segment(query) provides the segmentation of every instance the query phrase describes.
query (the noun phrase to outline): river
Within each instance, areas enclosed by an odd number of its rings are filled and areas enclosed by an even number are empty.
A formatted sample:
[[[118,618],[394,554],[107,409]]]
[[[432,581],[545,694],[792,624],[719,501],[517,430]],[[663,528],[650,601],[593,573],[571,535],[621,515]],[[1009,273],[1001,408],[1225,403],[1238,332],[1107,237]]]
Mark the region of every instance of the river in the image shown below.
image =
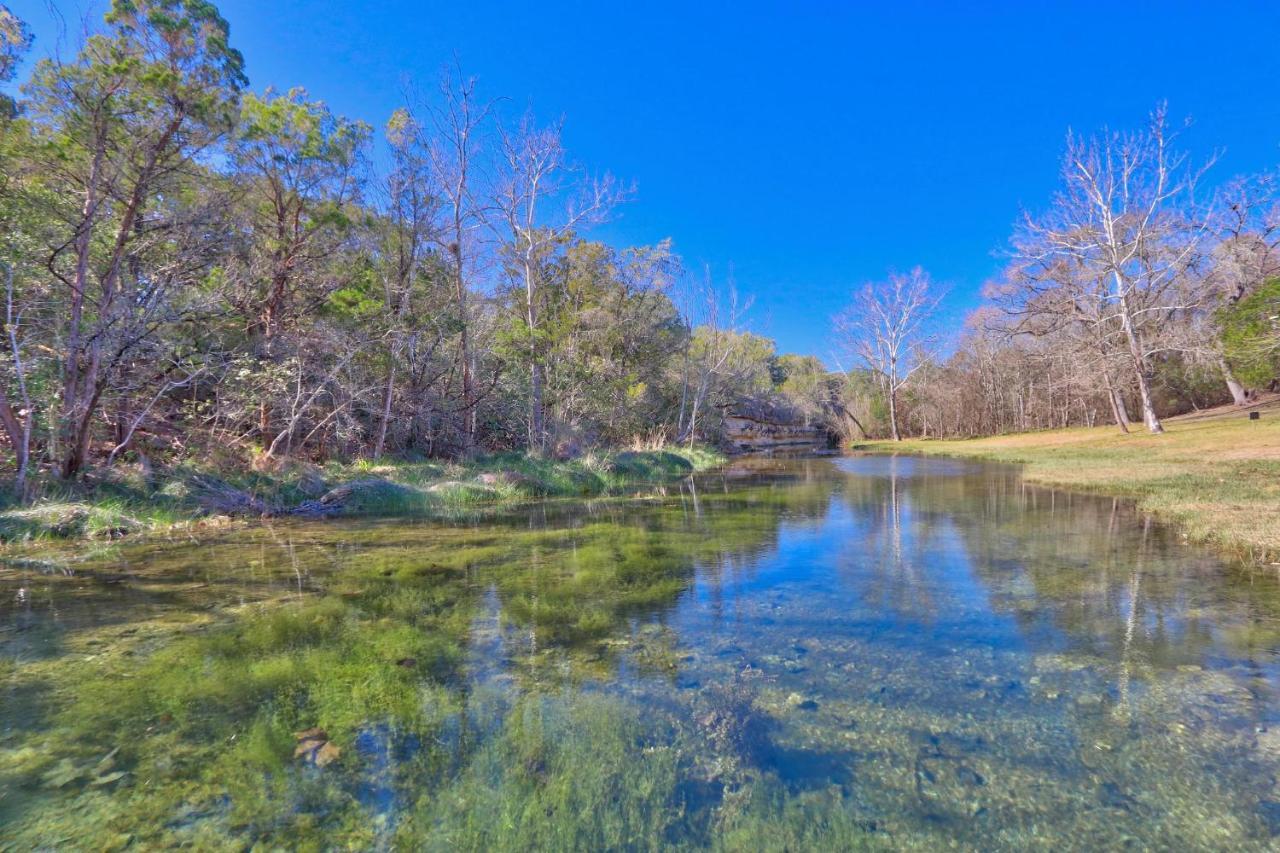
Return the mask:
[[[1139,514],[1126,502],[1026,485],[1012,468],[940,459],[865,457],[738,460],[722,470],[633,497],[540,503],[449,520],[301,521],[164,541],[109,545],[72,559],[14,559],[0,567],[0,849],[302,848],[513,849],[1274,849],[1280,842],[1280,586],[1272,569],[1231,564]]]

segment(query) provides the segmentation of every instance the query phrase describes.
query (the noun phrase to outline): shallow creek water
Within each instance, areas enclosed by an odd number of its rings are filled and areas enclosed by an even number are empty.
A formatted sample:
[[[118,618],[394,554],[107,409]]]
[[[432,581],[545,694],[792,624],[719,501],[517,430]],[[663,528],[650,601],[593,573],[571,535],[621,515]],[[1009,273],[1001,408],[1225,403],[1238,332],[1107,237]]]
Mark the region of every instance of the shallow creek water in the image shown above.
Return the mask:
[[[451,522],[396,520],[291,523],[188,540],[114,546],[71,562],[31,560],[0,565],[0,849],[302,848],[517,849],[1274,849],[1280,845],[1280,587],[1271,571],[1229,565],[1115,501],[1024,485],[1013,469],[943,460],[852,456],[844,459],[748,460],[648,495],[584,503],[550,502]]]

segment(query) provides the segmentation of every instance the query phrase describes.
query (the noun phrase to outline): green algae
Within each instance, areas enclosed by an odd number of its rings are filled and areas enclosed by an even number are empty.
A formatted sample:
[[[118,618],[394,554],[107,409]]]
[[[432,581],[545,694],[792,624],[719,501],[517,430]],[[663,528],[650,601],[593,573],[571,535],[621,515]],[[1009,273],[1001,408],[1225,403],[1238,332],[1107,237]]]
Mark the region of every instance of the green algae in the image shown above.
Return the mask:
[[[301,521],[211,535],[200,541],[123,545],[68,567],[22,562],[0,572],[0,825],[15,848],[135,848],[714,849],[735,850],[1092,847],[1269,848],[1280,750],[1275,643],[1280,587],[1273,578],[1222,565],[1117,503],[1026,487],[1004,470],[932,463],[803,460],[742,463],[654,498],[538,505],[457,522]],[[302,733],[320,731],[335,753],[322,765],[299,747]]]

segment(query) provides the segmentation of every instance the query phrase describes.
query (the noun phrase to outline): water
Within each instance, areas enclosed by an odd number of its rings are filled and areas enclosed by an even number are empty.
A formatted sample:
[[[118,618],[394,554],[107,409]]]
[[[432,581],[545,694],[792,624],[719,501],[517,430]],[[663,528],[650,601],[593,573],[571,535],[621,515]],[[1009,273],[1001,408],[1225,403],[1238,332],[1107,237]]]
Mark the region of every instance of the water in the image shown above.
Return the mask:
[[[305,522],[186,541],[114,547],[76,562],[34,561],[0,568],[0,849],[332,847],[438,849],[883,849],[1275,849],[1280,843],[1279,587],[1272,571],[1227,565],[1116,501],[1026,486],[1011,469],[941,460],[858,457],[749,462],[637,499],[545,504],[458,522]]]

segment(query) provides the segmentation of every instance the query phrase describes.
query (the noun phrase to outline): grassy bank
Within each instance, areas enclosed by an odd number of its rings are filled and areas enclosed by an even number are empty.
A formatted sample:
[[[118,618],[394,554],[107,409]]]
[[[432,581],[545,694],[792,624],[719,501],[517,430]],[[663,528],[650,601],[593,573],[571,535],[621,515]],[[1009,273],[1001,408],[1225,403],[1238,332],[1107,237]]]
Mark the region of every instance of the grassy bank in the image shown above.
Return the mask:
[[[1242,410],[1230,408],[1167,420],[1164,435],[1150,435],[1139,427],[1126,436],[1113,427],[1069,429],[965,440],[917,440],[859,443],[856,449],[954,456],[1022,464],[1028,481],[1135,498],[1141,509],[1179,526],[1189,540],[1217,545],[1251,559],[1280,560],[1280,400],[1256,407],[1262,418],[1252,422]]]
[[[0,508],[0,543],[15,543],[48,540],[109,539],[162,531],[233,524],[237,518],[298,516],[321,517],[385,514],[439,514],[536,498],[599,496],[666,482],[721,464],[723,457],[707,448],[670,448],[659,450],[601,452],[566,461],[536,458],[514,453],[491,455],[465,462],[378,460],[320,466],[292,464],[259,471],[248,465],[184,466],[149,474],[124,466],[92,473],[83,483],[72,486],[50,486],[34,504]]]

